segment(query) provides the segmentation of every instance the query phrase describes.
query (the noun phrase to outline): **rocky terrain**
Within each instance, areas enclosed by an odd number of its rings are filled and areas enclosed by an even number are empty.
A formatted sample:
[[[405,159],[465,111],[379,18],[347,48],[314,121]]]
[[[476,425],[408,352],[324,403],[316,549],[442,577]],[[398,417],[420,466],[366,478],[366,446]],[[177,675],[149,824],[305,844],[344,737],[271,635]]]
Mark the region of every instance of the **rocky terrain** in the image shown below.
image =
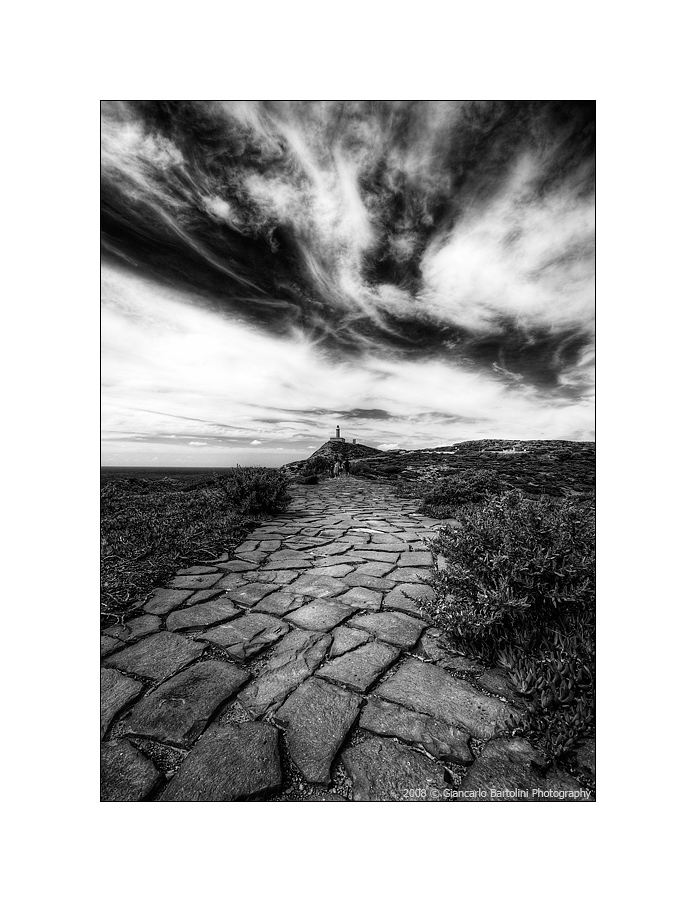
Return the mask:
[[[319,460],[332,460],[344,457],[361,461],[351,471],[366,479],[411,480],[430,480],[474,469],[491,471],[512,488],[519,488],[529,494],[571,495],[594,491],[595,482],[595,442],[549,441],[481,440],[464,442],[430,449],[381,451],[367,446],[328,442],[306,460],[294,462],[283,468],[291,476],[314,470],[312,464]]]

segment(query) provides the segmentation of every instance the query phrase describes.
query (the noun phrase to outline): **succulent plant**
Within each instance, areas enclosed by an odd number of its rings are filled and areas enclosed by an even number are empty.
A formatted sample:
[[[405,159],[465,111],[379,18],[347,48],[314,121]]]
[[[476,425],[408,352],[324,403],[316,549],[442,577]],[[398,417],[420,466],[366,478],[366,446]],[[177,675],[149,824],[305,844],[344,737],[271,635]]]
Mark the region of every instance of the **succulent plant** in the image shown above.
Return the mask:
[[[594,730],[594,507],[590,499],[526,499],[518,492],[509,492],[497,497],[488,496],[482,503],[461,509],[457,514],[463,526],[446,526],[432,543],[432,551],[447,558],[447,569],[435,572],[432,581],[436,597],[426,604],[435,621],[469,655],[504,668],[525,703],[525,714],[514,726],[515,731],[524,733],[553,759],[564,758],[586,734]]]

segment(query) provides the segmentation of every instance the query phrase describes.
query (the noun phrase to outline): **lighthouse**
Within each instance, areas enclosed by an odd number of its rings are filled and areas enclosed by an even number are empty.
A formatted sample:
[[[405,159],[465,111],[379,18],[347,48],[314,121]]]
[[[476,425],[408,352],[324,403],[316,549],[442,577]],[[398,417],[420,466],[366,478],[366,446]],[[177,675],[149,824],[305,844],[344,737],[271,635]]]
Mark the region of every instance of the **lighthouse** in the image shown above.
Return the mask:
[[[330,438],[331,443],[332,442],[340,442],[344,443],[345,439],[340,436],[340,426],[336,425],[336,433],[335,437]]]

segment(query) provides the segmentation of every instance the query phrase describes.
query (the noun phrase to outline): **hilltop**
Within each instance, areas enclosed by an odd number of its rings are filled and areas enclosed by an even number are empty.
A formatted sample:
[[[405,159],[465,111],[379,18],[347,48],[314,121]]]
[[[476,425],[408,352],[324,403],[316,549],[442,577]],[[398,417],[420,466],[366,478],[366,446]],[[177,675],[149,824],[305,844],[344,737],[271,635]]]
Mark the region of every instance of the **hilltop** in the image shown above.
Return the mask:
[[[595,442],[497,440],[476,440],[428,449],[382,451],[363,445],[328,442],[306,460],[293,462],[283,468],[290,476],[315,472],[321,461],[330,462],[340,457],[360,460],[351,467],[352,474],[369,479],[382,478],[392,480],[429,480],[457,474],[468,469],[491,470],[512,488],[519,488],[530,494],[563,495],[595,491]]]
[[[382,454],[379,450],[375,448],[356,443],[327,441],[308,458],[304,460],[297,461],[284,465],[281,469],[285,471],[290,475],[298,473],[306,469],[312,470],[324,461],[327,466],[337,460],[371,458]],[[314,462],[313,467],[309,462]]]

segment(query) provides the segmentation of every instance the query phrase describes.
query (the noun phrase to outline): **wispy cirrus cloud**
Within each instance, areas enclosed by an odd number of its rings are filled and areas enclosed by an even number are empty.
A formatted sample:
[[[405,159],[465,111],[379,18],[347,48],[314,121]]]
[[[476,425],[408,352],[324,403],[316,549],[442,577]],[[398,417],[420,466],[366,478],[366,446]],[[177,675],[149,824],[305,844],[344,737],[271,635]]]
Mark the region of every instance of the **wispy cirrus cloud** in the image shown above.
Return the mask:
[[[404,436],[431,443],[479,436],[588,437],[592,430],[594,300],[594,108],[588,103],[239,103],[146,102],[106,104],[103,111],[104,406],[110,433],[166,436],[201,429],[199,455],[238,441],[262,455],[284,443],[321,439],[325,418],[346,420],[367,443],[404,441]]]

